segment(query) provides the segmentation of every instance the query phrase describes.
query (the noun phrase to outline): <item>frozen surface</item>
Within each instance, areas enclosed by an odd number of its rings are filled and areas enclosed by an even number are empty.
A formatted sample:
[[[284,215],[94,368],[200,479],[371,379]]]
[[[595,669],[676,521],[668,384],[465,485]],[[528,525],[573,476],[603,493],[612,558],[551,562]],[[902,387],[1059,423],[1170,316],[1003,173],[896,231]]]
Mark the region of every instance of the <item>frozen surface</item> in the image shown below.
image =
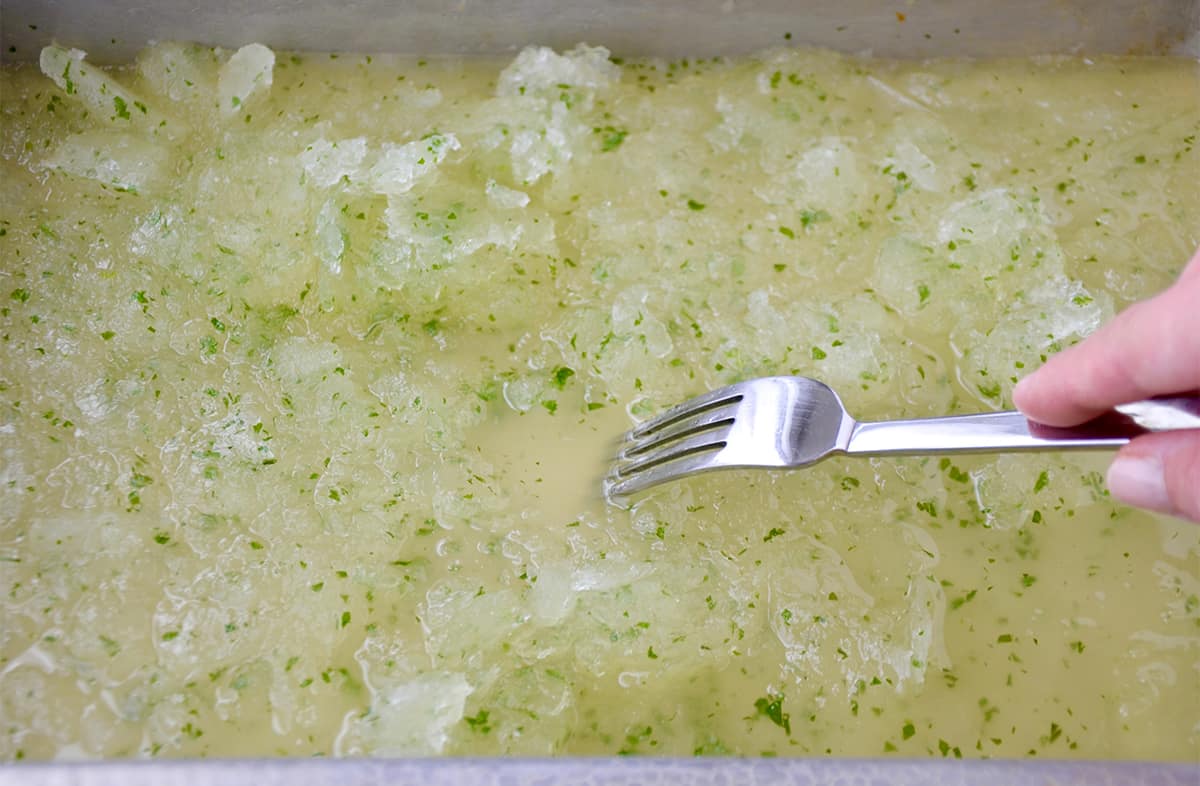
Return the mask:
[[[835,461],[792,474],[729,472],[661,487],[626,512],[602,504],[598,485],[617,433],[694,393],[764,373],[821,377],[864,419],[1006,408],[1015,379],[1172,277],[1200,237],[1195,63],[1129,60],[894,63],[782,48],[742,60],[616,61],[604,48],[526,49],[508,63],[303,55],[163,42],[124,68],[94,68],[80,51],[48,47],[39,66],[0,72],[0,711],[0,758],[527,755],[855,756],[855,769],[733,759],[711,777],[801,783],[822,773],[867,778],[878,756],[1196,759],[1198,529],[1118,508],[1102,488],[1103,457],[1055,455]],[[709,778],[709,769],[671,761],[642,770],[595,766],[593,778]],[[396,778],[452,778],[449,770],[403,765]],[[1126,783],[1141,771],[1112,767],[1102,776]]]
[[[217,85],[217,103],[224,114],[236,114],[242,112],[255,94],[264,93],[272,86],[275,55],[270,49],[260,44],[249,44],[237,50],[220,68]]]

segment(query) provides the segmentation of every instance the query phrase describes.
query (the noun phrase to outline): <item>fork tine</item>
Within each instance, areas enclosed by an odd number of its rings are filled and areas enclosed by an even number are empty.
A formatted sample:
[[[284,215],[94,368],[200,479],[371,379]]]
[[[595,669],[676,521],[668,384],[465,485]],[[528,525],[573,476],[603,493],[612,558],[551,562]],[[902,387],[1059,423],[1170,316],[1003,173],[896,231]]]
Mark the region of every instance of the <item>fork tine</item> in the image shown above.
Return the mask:
[[[728,426],[692,435],[660,446],[619,462],[613,469],[613,474],[619,477],[627,477],[663,464],[695,454],[718,451],[726,445],[725,439],[730,432]]]
[[[663,429],[681,420],[728,403],[736,403],[742,399],[744,384],[735,384],[691,399],[668,410],[656,417],[637,426],[629,432],[628,439],[635,440]]]
[[[617,458],[632,460],[645,453],[669,442],[731,424],[735,418],[738,399],[720,402],[713,408],[700,408],[698,413],[681,419],[677,419],[665,426],[649,432],[641,437],[631,439],[619,453]]]
[[[745,383],[739,383],[695,397],[628,431],[615,463],[604,482],[606,499],[618,502],[645,489],[676,478],[714,468],[713,459],[725,445],[739,404],[745,396]]]
[[[641,492],[646,489],[677,478],[713,468],[711,464],[712,454],[707,452],[687,454],[678,459],[658,464],[628,476],[622,476],[616,469],[605,480],[605,495],[607,499],[620,502],[625,498]]]

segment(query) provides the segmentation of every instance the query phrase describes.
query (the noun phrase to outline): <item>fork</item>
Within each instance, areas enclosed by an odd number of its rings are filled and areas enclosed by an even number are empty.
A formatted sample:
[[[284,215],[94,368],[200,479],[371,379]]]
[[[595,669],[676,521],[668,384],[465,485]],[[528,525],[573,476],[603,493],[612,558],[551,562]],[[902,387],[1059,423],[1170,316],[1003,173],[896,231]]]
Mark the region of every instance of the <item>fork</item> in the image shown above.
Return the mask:
[[[796,376],[774,376],[745,381],[696,397],[628,431],[604,484],[605,498],[620,505],[627,497],[659,484],[708,471],[737,468],[796,468],[808,466],[836,454],[871,456],[1115,448],[1146,432],[1200,428],[1200,396],[1154,398],[1122,405],[1094,420],[1072,428],[1056,428],[1033,423],[1014,410],[942,417],[860,423],[850,416],[835,391],[817,380]]]

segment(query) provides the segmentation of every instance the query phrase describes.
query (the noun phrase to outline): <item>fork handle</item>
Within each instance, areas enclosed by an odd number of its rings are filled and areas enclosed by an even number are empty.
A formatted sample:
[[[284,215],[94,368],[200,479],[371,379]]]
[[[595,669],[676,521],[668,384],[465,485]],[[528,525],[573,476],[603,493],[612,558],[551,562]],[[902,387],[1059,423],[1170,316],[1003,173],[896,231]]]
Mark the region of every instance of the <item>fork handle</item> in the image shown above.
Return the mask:
[[[856,423],[851,430],[846,449],[846,453],[876,455],[1004,452],[1030,450],[1106,449],[1120,447],[1135,437],[1153,431],[1200,429],[1200,396],[1150,399],[1120,406],[1114,411],[1082,425],[1066,428],[1051,427],[1031,422],[1021,412],[1009,411],[933,418]]]

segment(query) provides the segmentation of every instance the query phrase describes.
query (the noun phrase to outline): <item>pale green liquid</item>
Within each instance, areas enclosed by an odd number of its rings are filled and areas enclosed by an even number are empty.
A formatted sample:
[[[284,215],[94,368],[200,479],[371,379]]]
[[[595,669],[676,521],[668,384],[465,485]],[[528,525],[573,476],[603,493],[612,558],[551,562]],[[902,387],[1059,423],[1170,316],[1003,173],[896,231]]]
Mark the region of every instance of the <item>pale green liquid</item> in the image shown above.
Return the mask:
[[[1103,455],[834,460],[798,473],[726,472],[662,486],[627,512],[604,505],[598,486],[616,437],[632,423],[702,391],[758,374],[798,373],[826,380],[864,420],[1005,408],[1014,380],[1127,304],[1168,284],[1200,239],[1200,76],[1194,61],[1146,60],[887,63],[799,50],[716,64],[558,62],[546,78],[498,63],[278,56],[272,83],[227,106],[216,75],[227,54],[168,46],[146,51],[139,69],[73,76],[71,95],[30,66],[0,74],[0,758],[378,754],[730,754],[1195,759],[1200,751],[1200,528],[1117,507],[1102,488]],[[371,174],[385,148],[435,133],[412,176]]]

